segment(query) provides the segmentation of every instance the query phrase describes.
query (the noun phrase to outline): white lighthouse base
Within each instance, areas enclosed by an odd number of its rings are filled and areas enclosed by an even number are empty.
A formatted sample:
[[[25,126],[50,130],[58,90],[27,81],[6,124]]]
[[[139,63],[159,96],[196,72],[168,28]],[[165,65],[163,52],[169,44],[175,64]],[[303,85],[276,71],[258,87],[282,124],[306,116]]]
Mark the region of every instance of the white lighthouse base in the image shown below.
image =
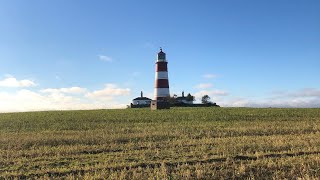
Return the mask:
[[[151,104],[150,106],[151,110],[166,109],[170,109],[170,103],[168,102],[153,100],[152,99]]]

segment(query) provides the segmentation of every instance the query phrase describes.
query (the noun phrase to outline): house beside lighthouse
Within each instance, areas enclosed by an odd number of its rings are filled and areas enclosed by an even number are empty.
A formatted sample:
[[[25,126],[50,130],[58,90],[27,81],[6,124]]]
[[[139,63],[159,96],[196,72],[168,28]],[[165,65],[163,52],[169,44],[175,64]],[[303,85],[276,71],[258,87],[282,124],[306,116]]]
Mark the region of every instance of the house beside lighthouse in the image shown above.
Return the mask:
[[[140,97],[138,97],[132,100],[132,104],[135,105],[150,105],[151,103],[151,99],[148,98],[143,96],[143,92],[141,90],[141,94]]]
[[[166,59],[166,53],[163,52],[161,47],[160,51],[157,56],[155,72],[155,79],[154,96],[154,100],[151,101],[151,108],[152,110],[161,109],[169,109],[170,107],[168,100],[170,97],[169,85],[168,74],[168,70],[167,65],[168,63]]]

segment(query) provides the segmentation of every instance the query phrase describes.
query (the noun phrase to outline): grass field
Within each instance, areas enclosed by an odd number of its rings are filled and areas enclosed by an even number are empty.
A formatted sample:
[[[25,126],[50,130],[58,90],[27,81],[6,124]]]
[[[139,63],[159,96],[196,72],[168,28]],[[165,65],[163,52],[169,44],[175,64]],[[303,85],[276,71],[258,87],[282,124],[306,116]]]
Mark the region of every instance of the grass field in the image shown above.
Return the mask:
[[[266,109],[244,108],[173,108],[169,110],[153,111],[145,109],[74,111],[33,112],[23,113],[8,113],[0,114],[0,178],[27,179],[62,178],[71,179],[76,178],[115,179],[208,179],[243,178],[267,179],[300,178],[311,179],[320,177],[320,109],[278,109],[270,108]]]

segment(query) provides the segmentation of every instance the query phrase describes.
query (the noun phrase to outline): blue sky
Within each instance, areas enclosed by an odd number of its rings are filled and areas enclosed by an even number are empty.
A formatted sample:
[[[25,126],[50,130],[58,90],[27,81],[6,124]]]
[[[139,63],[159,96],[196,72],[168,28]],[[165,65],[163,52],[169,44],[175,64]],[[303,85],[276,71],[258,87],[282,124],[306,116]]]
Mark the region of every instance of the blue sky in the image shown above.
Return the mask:
[[[180,95],[183,90],[194,95],[199,99],[202,95],[207,94],[218,104],[225,106],[276,107],[320,107],[320,1],[316,0],[273,0],[263,1],[245,0],[239,1],[233,0],[219,1],[213,0],[193,1],[115,0],[29,0],[0,0],[0,112],[34,110],[112,108],[124,107],[143,90],[148,98],[153,96],[155,58],[160,46],[167,53],[170,88],[171,93]]]

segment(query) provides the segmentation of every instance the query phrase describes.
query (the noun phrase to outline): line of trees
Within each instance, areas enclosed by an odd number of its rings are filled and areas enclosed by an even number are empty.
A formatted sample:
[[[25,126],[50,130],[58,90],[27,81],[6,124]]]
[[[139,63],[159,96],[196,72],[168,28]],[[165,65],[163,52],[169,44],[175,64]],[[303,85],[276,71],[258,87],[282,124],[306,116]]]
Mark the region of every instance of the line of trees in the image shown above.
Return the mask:
[[[212,102],[210,96],[208,95],[204,95],[203,97],[202,95],[201,102],[203,104],[209,104],[216,105],[216,103]],[[172,104],[174,104],[178,103],[177,98],[179,97],[175,94],[171,97],[169,97],[168,101]],[[194,95],[193,97],[189,92],[188,95],[186,97],[186,101],[192,102],[196,100]]]

